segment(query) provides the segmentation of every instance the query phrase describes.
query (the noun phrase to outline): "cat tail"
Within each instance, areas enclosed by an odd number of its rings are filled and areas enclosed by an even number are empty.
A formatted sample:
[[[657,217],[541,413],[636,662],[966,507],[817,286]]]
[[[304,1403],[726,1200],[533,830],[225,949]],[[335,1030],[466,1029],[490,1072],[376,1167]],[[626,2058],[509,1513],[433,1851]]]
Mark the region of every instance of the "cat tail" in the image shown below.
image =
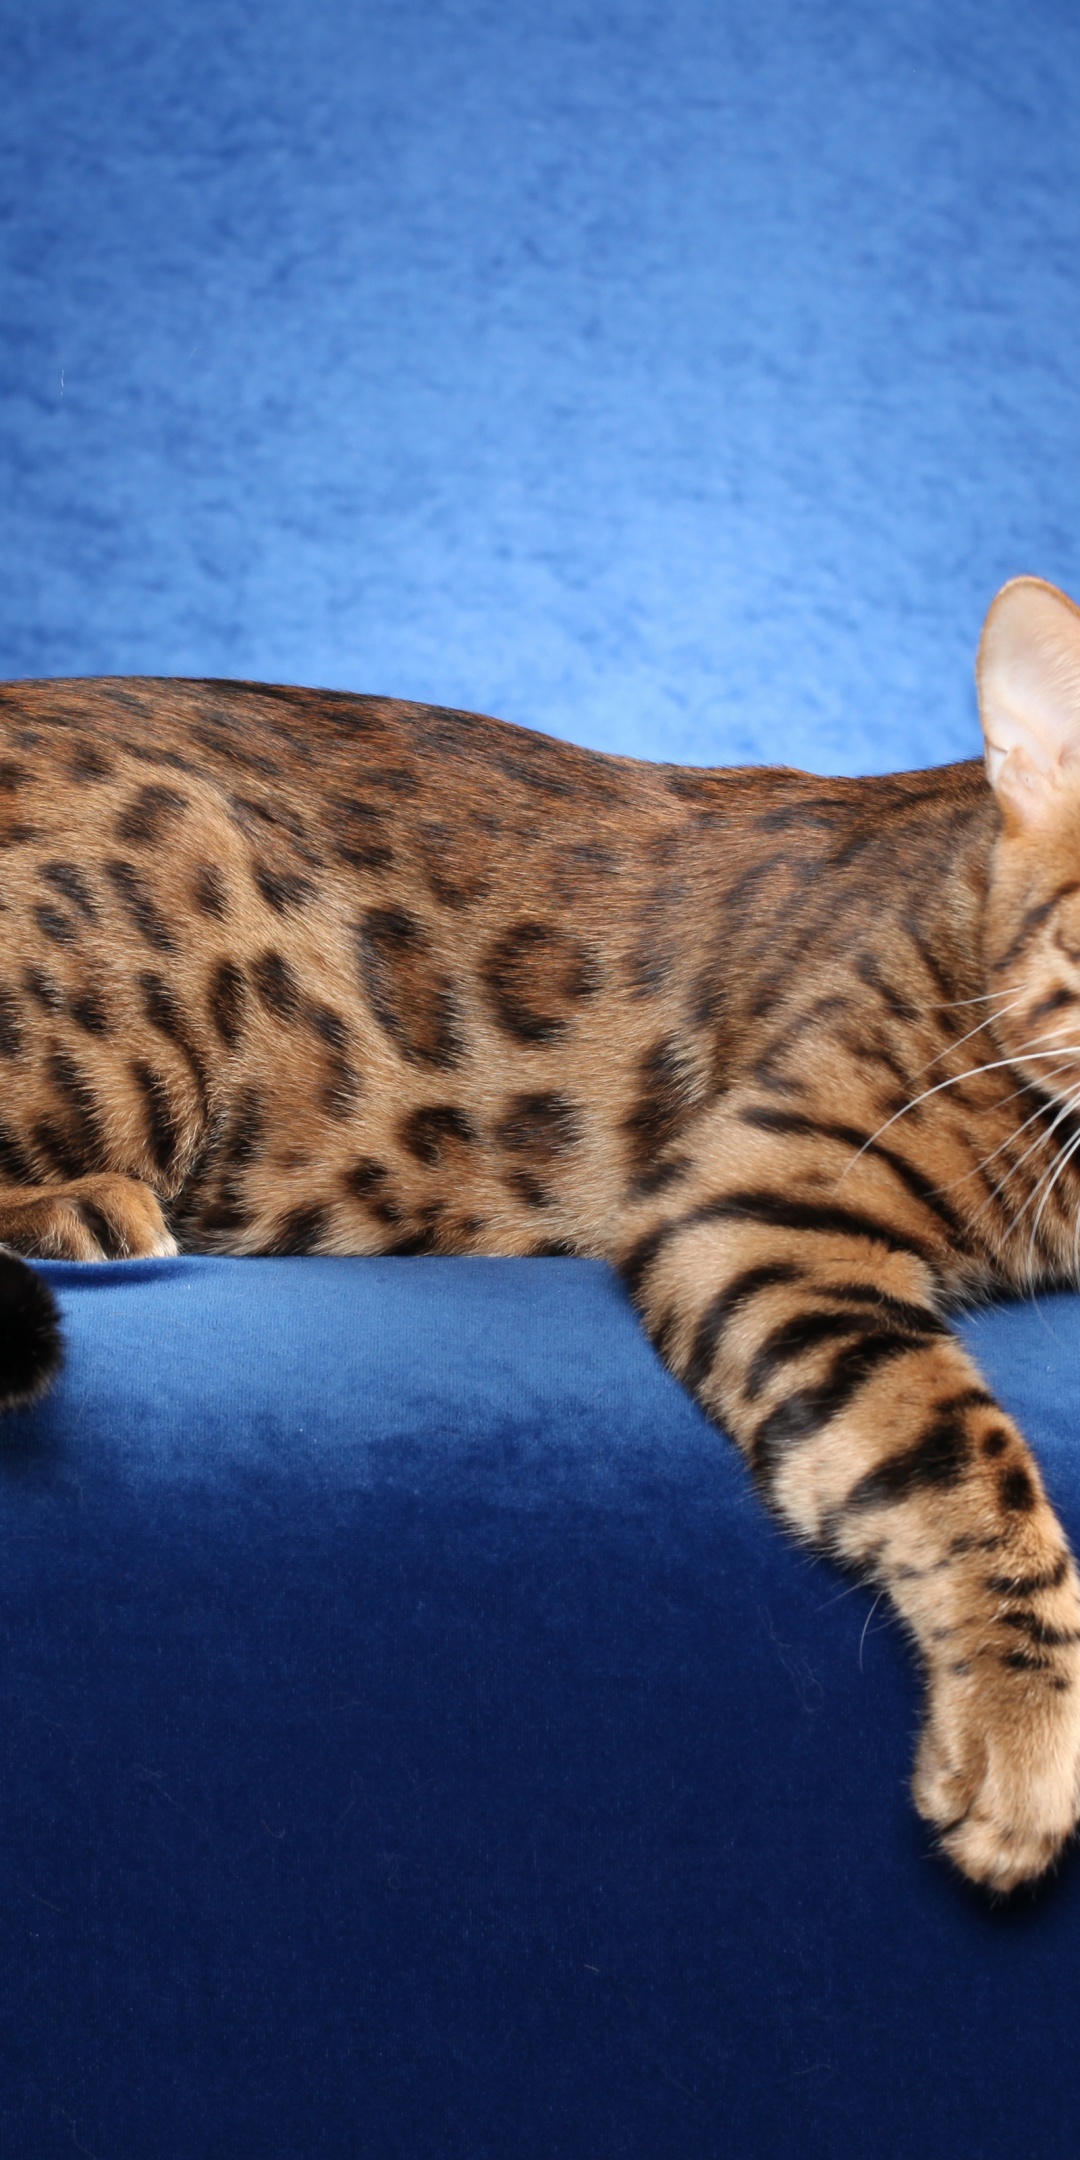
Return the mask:
[[[47,1390],[62,1366],[63,1348],[58,1307],[48,1283],[25,1260],[0,1248],[0,1412],[30,1404]]]

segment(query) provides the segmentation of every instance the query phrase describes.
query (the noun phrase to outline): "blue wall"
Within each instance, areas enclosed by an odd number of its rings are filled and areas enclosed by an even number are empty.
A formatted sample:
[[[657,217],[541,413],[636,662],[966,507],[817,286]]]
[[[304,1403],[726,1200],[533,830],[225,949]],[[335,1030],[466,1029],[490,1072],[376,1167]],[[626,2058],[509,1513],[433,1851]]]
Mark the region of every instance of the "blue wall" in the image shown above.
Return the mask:
[[[535,0],[1,0],[3,286],[0,296],[0,673],[249,673],[477,706],[599,746],[699,761],[780,757],[827,769],[875,769],[966,754],[977,744],[970,662],[984,605],[1004,576],[1030,569],[1080,589],[1080,372],[1076,365],[1080,244],[1080,15],[1055,0]]]

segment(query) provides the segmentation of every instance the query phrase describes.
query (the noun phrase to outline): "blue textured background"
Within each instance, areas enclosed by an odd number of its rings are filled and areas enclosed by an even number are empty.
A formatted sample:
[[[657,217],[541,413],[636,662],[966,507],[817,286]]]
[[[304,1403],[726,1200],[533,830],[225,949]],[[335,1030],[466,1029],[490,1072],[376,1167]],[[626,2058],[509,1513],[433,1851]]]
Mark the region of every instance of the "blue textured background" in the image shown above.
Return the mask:
[[[460,703],[604,747],[709,762],[752,756],[845,770],[947,760],[976,743],[970,667],[982,611],[1004,576],[1030,570],[1079,587],[1080,373],[1076,365],[1076,265],[1080,240],[1080,17],[1060,0],[757,0],[248,0],[2,0],[2,178],[0,673],[161,672],[244,674]]]
[[[0,2146],[23,2160],[640,2160],[1074,2160],[1080,2139],[1080,1877],[1074,1860],[1042,1894],[995,1913],[932,1859],[905,1795],[917,1690],[901,1642],[869,1600],[780,1538],[752,1500],[736,1459],[658,1366],[610,1275],[581,1262],[168,1263],[57,1271],[72,1353],[57,1395],[7,1428],[0,1492]],[[709,762],[751,756],[848,771],[938,761],[976,748],[971,661],[983,608],[1004,576],[1035,570],[1079,592],[1080,16],[1058,3],[681,0],[184,0],[0,1],[0,675],[126,671],[249,674],[474,705],[599,746]],[[978,1316],[969,1339],[1035,1442],[1074,1539],[1080,1535],[1078,1304],[1067,1298]]]

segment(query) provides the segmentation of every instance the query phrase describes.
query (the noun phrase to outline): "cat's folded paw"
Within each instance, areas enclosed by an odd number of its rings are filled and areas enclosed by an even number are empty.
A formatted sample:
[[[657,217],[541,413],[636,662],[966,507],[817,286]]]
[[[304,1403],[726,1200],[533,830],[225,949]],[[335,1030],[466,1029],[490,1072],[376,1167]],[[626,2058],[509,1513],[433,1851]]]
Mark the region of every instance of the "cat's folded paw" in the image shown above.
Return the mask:
[[[176,1243],[167,1227],[157,1198],[143,1182],[117,1174],[102,1173],[77,1179],[62,1188],[28,1188],[17,1194],[7,1193],[0,1198],[0,1244],[27,1257],[87,1261],[134,1257],[166,1257],[176,1254]]]
[[[1000,1649],[990,1646],[967,1673],[938,1675],[931,1682],[929,1710],[919,1749],[913,1784],[914,1800],[921,1815],[936,1828],[942,1848],[969,1879],[996,1892],[1008,1892],[1045,1874],[1074,1832],[1080,1818],[1080,1645],[1057,1641],[1032,1653],[1027,1664],[1005,1665]]]
[[[101,1174],[80,1180],[76,1203],[100,1251],[96,1257],[171,1257],[177,1253],[177,1243],[167,1226],[157,1196],[141,1181],[120,1175]]]
[[[79,1256],[88,1259],[167,1259],[177,1251],[177,1241],[166,1225],[157,1196],[135,1177],[107,1177],[82,1177],[69,1190],[72,1202],[98,1251]]]

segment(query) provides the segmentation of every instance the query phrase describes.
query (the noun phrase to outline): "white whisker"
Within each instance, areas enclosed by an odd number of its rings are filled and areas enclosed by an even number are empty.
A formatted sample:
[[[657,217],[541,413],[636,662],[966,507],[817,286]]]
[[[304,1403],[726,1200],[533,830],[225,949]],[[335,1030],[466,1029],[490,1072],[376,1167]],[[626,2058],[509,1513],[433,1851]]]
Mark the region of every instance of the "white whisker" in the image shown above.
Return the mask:
[[[988,1168],[990,1163],[1016,1138],[1020,1136],[1034,1121],[1044,1115],[1047,1104],[1041,1103],[1022,1124],[1009,1132],[996,1148],[961,1176],[938,1189],[944,1192],[951,1191]],[[1028,1092],[1026,1085],[1002,1099],[1001,1107],[1018,1096]],[[1033,1145],[1038,1146],[1050,1134],[1043,1134]],[[1020,1158],[1021,1163],[1026,1159],[1026,1155]],[[1012,1168],[1019,1168],[1019,1163]]]
[[[1002,1200],[1009,1180],[1017,1174],[1030,1154],[1049,1143],[1059,1120],[1055,1119],[1053,1126],[1039,1134],[1016,1163],[1010,1164],[1000,1180],[988,1178],[989,1190],[988,1197],[969,1219],[969,1227],[974,1227],[995,1200]],[[1038,1118],[1044,1114],[1047,1104],[1041,1106],[1013,1132],[1008,1133],[1002,1142],[969,1171],[938,1189],[943,1193],[950,1192],[988,1170],[991,1163]],[[1061,1114],[1080,1103],[1080,1096],[1069,1097]]]
[[[1015,1220],[1014,1225],[1019,1222],[1023,1214],[1036,1198],[1044,1185],[1051,1190],[1062,1169],[1080,1144],[1080,1133],[1074,1135],[1065,1148],[1059,1150],[1053,1162],[1042,1175],[1023,1204]],[[1039,1216],[1043,1212],[1040,1205]]]
[[[859,1671],[863,1672],[863,1650],[870,1624],[885,1592],[881,1590],[875,1598],[866,1617],[860,1638],[858,1655]]]
[[[937,1011],[953,1010],[979,1003],[990,1003],[1008,994],[1004,991],[993,993],[986,993],[973,997],[935,1006],[927,1009]]]
[[[1007,1194],[1007,1186],[1009,1186],[1009,1179],[1015,1175],[1015,1171],[1020,1171],[1020,1166],[1022,1166],[1022,1162],[1026,1162],[1026,1156],[1032,1156],[1036,1149],[1034,1148],[1044,1144],[1038,1142],[1028,1148],[1020,1160],[1020,1162],[1016,1162],[998,1181],[991,1185],[991,1192],[989,1192],[989,1199],[983,1200],[983,1207],[978,1207],[978,1209],[970,1221],[970,1226],[974,1230],[974,1226],[987,1210],[991,1201],[1000,1201],[1004,1206],[1004,1194]],[[1038,1186],[1033,1186],[1024,1202],[1007,1227],[1007,1231],[1004,1231],[1004,1236],[1010,1238],[1022,1219],[1026,1210],[1039,1191],[1039,1184],[1044,1181],[1040,1178]],[[1056,1155],[1048,1167],[1048,1171],[1043,1171],[1043,1177],[1052,1177],[1058,1168],[1058,1164],[1061,1164],[1061,1156]],[[1080,1104],[1080,1095],[1074,1095],[1074,1097],[1069,1097],[1069,1101],[1065,1106],[1065,1110],[1076,1110]],[[1048,1134],[1043,1134],[1043,1140],[1050,1140],[1053,1135],[1048,1132]]]
[[[1035,1244],[1042,1215],[1058,1181],[1065,1171],[1070,1161],[1080,1148],[1080,1133],[1077,1133],[1052,1168],[1052,1173],[1032,1224],[1029,1242],[1029,1272],[1033,1274],[1035,1266]]]
[[[1035,1242],[1042,1215],[1057,1182],[1080,1147],[1080,1131],[1071,1138],[1066,1147],[1058,1151],[1052,1162],[1040,1177],[1009,1224],[1007,1235],[1012,1236],[1018,1229],[1024,1215],[1042,1194],[1032,1226],[1027,1259],[1028,1276],[1033,1280],[1035,1269]],[[1074,1091],[1072,1103],[1064,1106],[1061,1116],[1080,1099],[1080,1091]]]
[[[1071,1044],[1060,1046],[1056,1050],[1039,1052],[1023,1044],[1012,1056],[988,1062],[941,1081],[914,1098],[883,1123],[853,1155],[850,1163],[841,1175],[846,1176],[862,1154],[908,1112],[947,1088],[968,1079],[999,1070],[1014,1068],[1024,1059],[1033,1062],[1057,1060],[1072,1055],[1080,1055],[1080,1045]],[[1037,1036],[1036,1041],[1046,1038]]]
[[[984,1016],[968,1033],[949,1044],[921,1067],[917,1069],[917,1075],[924,1072],[962,1046],[980,1032],[989,1028],[1023,1003],[1025,997],[1019,997],[1004,1007],[1001,1012]]]

